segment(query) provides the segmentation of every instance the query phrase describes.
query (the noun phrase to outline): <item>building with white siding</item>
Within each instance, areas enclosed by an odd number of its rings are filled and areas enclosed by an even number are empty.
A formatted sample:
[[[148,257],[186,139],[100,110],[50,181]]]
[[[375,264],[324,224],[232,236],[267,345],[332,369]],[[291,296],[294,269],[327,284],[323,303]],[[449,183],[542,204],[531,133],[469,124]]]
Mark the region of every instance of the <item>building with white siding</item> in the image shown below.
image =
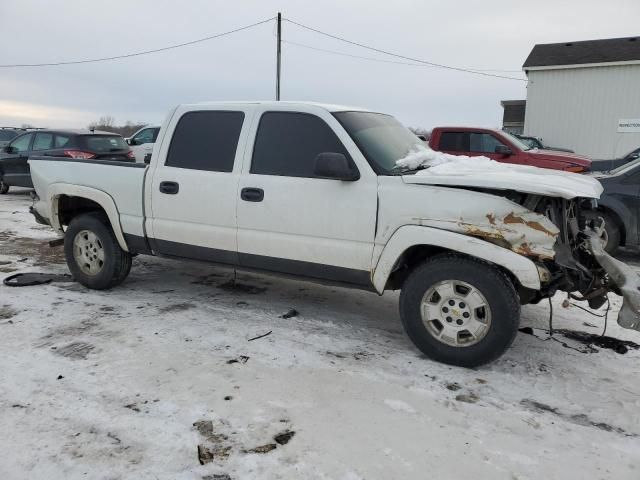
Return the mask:
[[[565,147],[595,159],[608,159],[617,158],[640,146],[640,38],[624,38],[535,45],[523,66],[528,78],[524,133],[541,138],[545,144]]]

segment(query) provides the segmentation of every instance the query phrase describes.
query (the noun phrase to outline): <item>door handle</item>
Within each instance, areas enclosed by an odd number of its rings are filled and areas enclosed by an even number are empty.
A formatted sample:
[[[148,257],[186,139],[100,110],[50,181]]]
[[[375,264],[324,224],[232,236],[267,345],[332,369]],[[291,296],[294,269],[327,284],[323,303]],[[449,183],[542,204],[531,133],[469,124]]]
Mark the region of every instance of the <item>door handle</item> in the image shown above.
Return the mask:
[[[241,199],[246,201],[253,202],[261,202],[264,198],[264,191],[260,188],[249,187],[241,189]]]
[[[169,181],[162,181],[159,186],[159,189],[161,193],[170,194],[177,194],[179,190],[179,185],[177,182]]]

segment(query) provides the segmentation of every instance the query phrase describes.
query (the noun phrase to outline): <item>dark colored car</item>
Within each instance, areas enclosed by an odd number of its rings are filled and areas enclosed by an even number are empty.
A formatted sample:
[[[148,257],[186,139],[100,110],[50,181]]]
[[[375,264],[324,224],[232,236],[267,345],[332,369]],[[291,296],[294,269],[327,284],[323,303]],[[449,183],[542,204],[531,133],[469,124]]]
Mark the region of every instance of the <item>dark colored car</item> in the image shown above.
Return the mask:
[[[547,150],[533,149],[511,134],[497,129],[469,127],[435,127],[432,132],[428,145],[434,150],[455,155],[478,156],[485,156],[499,162],[536,166],[542,168],[562,170],[576,173],[591,171],[591,160],[586,157],[571,153]]]
[[[24,133],[16,137],[3,147],[0,153],[0,194],[7,193],[10,186],[33,187],[27,161],[30,155],[77,158],[86,159],[121,161],[132,162],[136,160],[125,140],[118,134],[100,131],[80,130],[38,130]]]
[[[561,152],[574,153],[574,151],[570,149],[555,147],[544,145],[542,141],[537,137],[518,134],[514,134],[514,136],[521,140],[524,143],[528,145],[532,148],[535,148],[544,150],[561,151]]]
[[[605,228],[603,232],[603,239],[606,251],[611,254],[615,252],[620,245],[627,246],[640,246],[639,218],[640,214],[640,158],[636,159],[609,172],[596,174],[596,178],[600,181],[604,188],[603,194],[598,202],[598,212],[591,217],[601,216],[605,221]]]
[[[0,127],[0,147],[2,147],[8,143],[22,132],[20,129],[9,127]]]
[[[636,148],[627,154],[619,158],[614,159],[610,160],[594,160],[592,163],[592,170],[595,171],[611,171],[611,170],[631,162],[639,158],[640,158],[640,148]]]

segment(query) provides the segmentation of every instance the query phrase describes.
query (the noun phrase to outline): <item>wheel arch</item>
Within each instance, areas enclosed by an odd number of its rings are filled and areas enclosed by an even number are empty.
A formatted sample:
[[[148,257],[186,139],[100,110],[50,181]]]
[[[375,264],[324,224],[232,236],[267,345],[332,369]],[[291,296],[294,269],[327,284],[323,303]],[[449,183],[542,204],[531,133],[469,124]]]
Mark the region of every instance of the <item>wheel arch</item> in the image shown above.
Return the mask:
[[[105,192],[94,188],[76,185],[56,184],[49,187],[49,203],[51,210],[50,215],[51,227],[63,232],[63,226],[68,224],[74,217],[83,213],[94,212],[100,212],[105,215],[121,249],[127,252],[129,251],[119,219],[119,214],[115,202],[111,196]]]
[[[506,273],[513,281],[517,289],[537,290],[541,288],[539,273],[535,263],[529,259],[512,251],[474,237],[435,228],[419,226],[404,226],[397,230],[384,247],[380,255],[373,273],[373,284],[377,292],[381,293],[387,289],[399,288],[413,266],[430,257],[443,253],[457,253],[481,260],[495,265]]]

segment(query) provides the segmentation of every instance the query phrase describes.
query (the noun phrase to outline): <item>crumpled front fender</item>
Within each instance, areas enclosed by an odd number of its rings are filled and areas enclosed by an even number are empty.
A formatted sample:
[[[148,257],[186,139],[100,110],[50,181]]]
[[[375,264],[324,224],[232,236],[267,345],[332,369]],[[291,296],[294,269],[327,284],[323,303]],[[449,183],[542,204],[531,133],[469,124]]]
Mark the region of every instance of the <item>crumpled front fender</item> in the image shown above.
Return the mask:
[[[637,330],[640,331],[640,277],[633,269],[623,262],[614,258],[604,250],[600,236],[600,231],[592,229],[586,232],[589,238],[589,248],[600,265],[607,273],[612,281],[618,288],[623,298],[623,304],[618,316],[618,324],[624,328]]]

